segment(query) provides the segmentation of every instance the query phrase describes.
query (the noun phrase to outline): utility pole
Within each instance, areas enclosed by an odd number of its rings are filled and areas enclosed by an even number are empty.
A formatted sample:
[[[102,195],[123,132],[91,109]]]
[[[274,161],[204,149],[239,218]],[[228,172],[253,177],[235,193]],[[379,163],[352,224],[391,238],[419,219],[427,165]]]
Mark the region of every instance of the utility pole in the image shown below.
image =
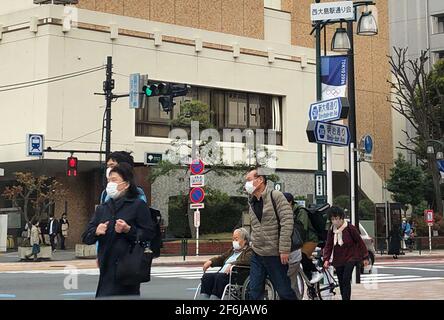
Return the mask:
[[[322,95],[321,72],[321,24],[317,24],[315,33],[316,43],[316,91],[317,101],[322,101]],[[317,152],[318,168],[316,172],[324,174],[323,161],[323,149],[322,144],[318,143],[317,148]],[[323,205],[326,201],[324,191],[322,193],[322,197],[316,197],[316,205]],[[324,187],[325,179],[323,175],[323,180],[322,187],[325,191],[325,185]],[[316,0],[316,3],[320,3],[320,0]]]
[[[112,57],[108,55],[107,59],[106,72],[106,79],[103,84],[103,88],[105,96],[106,102],[106,149],[105,154],[107,158],[111,152],[111,110],[112,100],[114,97],[112,91],[115,85],[114,79],[112,79],[112,67],[113,69],[112,61]]]

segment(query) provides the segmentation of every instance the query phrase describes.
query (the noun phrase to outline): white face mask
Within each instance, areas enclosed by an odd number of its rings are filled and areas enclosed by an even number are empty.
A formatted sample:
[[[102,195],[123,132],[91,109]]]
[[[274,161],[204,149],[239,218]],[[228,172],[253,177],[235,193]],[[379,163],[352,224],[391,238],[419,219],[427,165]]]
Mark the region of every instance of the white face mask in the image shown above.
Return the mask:
[[[232,244],[233,244],[233,248],[234,250],[238,250],[242,248],[241,247],[238,241],[233,241]]]
[[[119,184],[114,182],[109,182],[107,185],[106,190],[107,196],[108,194],[110,198],[115,199],[119,197],[121,193],[121,191],[118,191],[117,188],[120,183]],[[123,181],[122,183],[124,183]]]
[[[106,171],[106,178],[108,179],[110,174],[110,170],[111,172],[112,168],[107,168]]]
[[[247,193],[251,194],[255,191],[256,187],[254,187],[253,182],[254,181],[247,181],[245,184],[245,189],[247,192]]]

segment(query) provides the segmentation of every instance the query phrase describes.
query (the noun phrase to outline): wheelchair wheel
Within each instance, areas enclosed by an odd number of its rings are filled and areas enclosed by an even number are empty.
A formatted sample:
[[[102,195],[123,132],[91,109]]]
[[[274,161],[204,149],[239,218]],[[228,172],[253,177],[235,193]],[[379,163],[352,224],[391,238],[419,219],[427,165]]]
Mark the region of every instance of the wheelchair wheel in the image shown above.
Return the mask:
[[[299,271],[296,276],[296,281],[297,289],[295,292],[298,300],[303,300],[304,296],[305,286],[303,277]]]
[[[264,290],[264,295],[263,299],[266,300],[279,300],[279,297],[272,284],[271,280],[267,278],[265,281]],[[244,283],[242,293],[242,300],[250,300],[249,294],[250,278],[249,276]]]

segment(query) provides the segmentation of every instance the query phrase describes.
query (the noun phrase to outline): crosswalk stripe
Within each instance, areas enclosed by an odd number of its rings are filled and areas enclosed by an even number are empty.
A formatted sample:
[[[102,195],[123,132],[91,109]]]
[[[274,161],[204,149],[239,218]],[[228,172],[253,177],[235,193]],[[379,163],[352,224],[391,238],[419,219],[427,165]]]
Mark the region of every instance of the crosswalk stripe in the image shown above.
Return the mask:
[[[361,283],[380,283],[397,282],[401,282],[420,281],[425,281],[440,280],[444,280],[444,277],[421,277],[417,278],[413,278],[415,279],[410,278],[406,279],[395,279],[383,280],[373,281],[375,282],[369,281],[364,281]]]

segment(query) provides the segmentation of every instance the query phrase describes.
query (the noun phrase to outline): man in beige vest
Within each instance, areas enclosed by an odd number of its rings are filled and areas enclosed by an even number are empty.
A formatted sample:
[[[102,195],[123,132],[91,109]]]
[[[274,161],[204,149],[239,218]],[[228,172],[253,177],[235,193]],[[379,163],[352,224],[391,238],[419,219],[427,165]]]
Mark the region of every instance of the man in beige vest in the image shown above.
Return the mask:
[[[265,280],[268,275],[281,300],[292,300],[296,299],[295,293],[292,289],[290,280],[287,275],[289,254],[291,250],[291,235],[293,231],[293,211],[283,194],[278,191],[272,191],[267,189],[267,180],[265,175],[260,175],[257,168],[249,172],[246,176],[245,190],[251,195],[249,202],[250,206],[249,210],[251,221],[251,235],[253,254],[251,261],[250,280],[250,299],[255,300],[259,300],[263,299]],[[276,207],[275,211],[272,199],[274,200]]]

